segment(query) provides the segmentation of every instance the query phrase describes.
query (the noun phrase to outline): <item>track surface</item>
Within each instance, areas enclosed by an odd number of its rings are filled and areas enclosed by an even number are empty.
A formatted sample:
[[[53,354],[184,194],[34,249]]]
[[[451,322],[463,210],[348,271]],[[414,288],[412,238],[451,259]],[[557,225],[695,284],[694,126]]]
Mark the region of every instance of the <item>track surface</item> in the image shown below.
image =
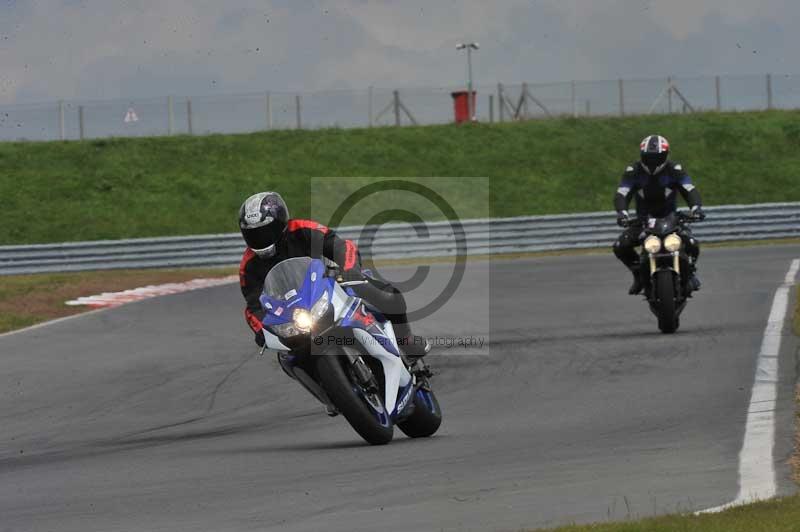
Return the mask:
[[[410,442],[399,434],[390,446],[365,447],[343,420],[326,418],[318,404],[280,371],[272,357],[257,358],[241,315],[241,296],[233,285],[147,301],[0,338],[0,530],[119,531],[150,530],[503,530],[709,507],[728,502],[737,495],[737,461],[760,342],[774,291],[800,246],[707,250],[702,260],[703,291],[689,303],[679,335],[661,336],[643,302],[624,294],[630,279],[609,255],[470,262],[466,277],[453,301],[419,328],[424,334],[490,335],[491,348],[473,356],[440,349],[430,360],[442,372],[434,382],[446,417],[438,437]],[[792,490],[785,459],[790,451],[795,341],[786,339],[782,359],[776,456],[782,494]],[[432,282],[443,282],[449,276],[445,266],[434,266]],[[384,271],[393,278],[408,276],[411,268]]]

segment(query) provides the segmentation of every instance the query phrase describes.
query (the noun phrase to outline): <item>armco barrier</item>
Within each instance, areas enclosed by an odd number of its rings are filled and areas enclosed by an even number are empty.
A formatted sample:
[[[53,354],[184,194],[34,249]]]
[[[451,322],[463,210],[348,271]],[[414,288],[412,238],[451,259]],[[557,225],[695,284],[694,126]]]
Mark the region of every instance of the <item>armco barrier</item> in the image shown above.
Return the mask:
[[[362,254],[371,253],[373,259],[453,256],[459,245],[471,255],[478,255],[603,247],[610,246],[620,231],[611,212],[593,213],[467,220],[453,226],[448,222],[432,222],[416,226],[407,224],[389,224],[379,227],[347,227],[338,229],[340,236],[358,241]],[[244,246],[239,233],[227,234],[66,243],[39,245],[0,246],[0,275],[134,268],[225,266],[236,265],[240,259]],[[708,220],[692,227],[700,242],[773,239],[800,237],[800,203],[773,203],[766,204],[708,207]],[[372,240],[371,246],[365,246],[366,240]]]

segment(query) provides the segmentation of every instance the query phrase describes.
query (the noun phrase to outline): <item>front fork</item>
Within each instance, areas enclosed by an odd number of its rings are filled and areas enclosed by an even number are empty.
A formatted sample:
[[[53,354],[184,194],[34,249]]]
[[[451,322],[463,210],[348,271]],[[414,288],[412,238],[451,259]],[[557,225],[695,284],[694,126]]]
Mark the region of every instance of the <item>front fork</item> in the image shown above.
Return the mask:
[[[680,255],[680,251],[670,252],[673,259],[673,269],[677,275],[681,275]],[[650,278],[657,272],[657,267],[656,256],[652,254],[649,254]]]

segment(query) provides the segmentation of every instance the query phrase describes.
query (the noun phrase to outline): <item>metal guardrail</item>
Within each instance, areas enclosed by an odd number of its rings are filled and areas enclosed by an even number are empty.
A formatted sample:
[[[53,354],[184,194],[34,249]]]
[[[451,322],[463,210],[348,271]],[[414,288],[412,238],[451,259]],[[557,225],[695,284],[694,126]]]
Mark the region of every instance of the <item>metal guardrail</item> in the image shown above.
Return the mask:
[[[448,222],[432,222],[418,225],[390,224],[378,227],[345,227],[338,230],[339,235],[358,242],[363,255],[371,254],[372,259],[454,256],[460,244],[464,244],[469,255],[479,255],[609,247],[621,231],[615,224],[615,215],[611,211],[577,214],[465,220],[455,227]],[[240,234],[226,234],[31,245],[0,246],[0,275],[138,268],[233,266],[240,261],[244,246]],[[800,237],[800,202],[708,207],[708,220],[692,227],[700,242],[773,239]]]

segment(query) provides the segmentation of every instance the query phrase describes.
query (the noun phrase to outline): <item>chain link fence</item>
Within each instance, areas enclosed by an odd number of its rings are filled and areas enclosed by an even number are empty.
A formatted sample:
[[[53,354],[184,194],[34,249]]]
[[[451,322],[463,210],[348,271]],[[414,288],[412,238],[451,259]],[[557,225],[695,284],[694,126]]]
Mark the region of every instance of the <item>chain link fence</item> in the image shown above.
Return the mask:
[[[292,93],[269,92],[219,96],[157,98],[99,101],[76,101],[6,106],[0,106],[0,141],[43,141],[47,140],[187,134],[238,133],[279,129],[351,128],[360,127],[443,124],[455,121],[452,93],[463,89],[459,87],[393,89],[379,88]],[[487,122],[535,119],[569,116],[609,116],[698,112],[703,111],[741,111],[800,108],[800,75],[766,75],[758,76],[687,77],[578,82],[477,85],[476,120]]]

